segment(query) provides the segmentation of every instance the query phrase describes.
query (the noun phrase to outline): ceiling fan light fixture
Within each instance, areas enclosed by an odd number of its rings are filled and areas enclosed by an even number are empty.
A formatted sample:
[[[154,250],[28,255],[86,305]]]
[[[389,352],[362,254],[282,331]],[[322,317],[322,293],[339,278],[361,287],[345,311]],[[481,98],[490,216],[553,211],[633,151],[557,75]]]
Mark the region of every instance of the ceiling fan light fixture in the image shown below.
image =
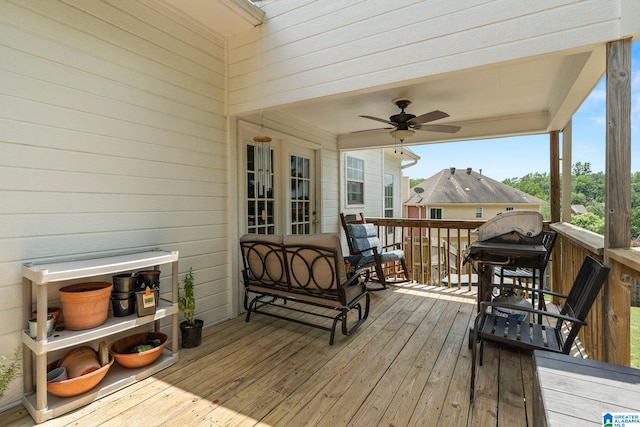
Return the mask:
[[[415,131],[410,129],[395,129],[391,131],[390,130],[390,134],[394,139],[399,140],[406,140],[414,135]]]

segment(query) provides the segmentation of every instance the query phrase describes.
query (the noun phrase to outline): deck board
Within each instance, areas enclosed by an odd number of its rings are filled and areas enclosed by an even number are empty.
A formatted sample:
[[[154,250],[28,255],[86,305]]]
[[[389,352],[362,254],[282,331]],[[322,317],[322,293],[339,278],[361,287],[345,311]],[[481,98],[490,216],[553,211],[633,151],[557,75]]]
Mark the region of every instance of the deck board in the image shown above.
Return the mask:
[[[477,368],[475,404],[469,405],[471,352],[468,348],[468,330],[475,313],[476,296],[462,291],[406,283],[373,293],[370,318],[349,338],[337,333],[335,345],[328,346],[328,332],[255,313],[247,324],[242,316],[205,329],[202,344],[194,349],[181,349],[178,363],[146,379],[77,410],[41,424],[45,426],[80,425],[84,426],[123,425],[170,426],[295,426],[407,426],[411,425],[498,426],[526,425],[531,420],[532,366],[530,353],[501,349],[491,344],[485,345],[484,365]],[[35,424],[24,408],[20,406],[0,414],[0,425],[31,426]]]

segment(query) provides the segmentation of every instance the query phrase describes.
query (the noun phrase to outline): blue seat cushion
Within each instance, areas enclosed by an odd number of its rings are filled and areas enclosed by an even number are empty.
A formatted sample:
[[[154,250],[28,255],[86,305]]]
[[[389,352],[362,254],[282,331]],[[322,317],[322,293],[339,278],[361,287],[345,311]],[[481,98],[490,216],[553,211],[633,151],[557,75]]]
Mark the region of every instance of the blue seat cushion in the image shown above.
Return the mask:
[[[404,252],[401,250],[392,250],[394,251],[384,252],[380,254],[381,262],[384,263],[388,262],[397,261],[404,258]],[[373,264],[375,263],[375,259],[372,253],[371,255],[362,257],[358,265],[363,266]]]
[[[355,250],[362,253],[363,257],[373,257],[373,251],[368,249],[377,248],[378,252],[382,252],[382,245],[377,235],[377,231],[375,225],[371,224],[348,224],[349,233],[352,239],[352,243]]]
[[[377,236],[377,231],[375,225],[371,224],[348,224],[349,231],[352,237],[352,242],[355,250],[362,253],[362,258],[359,263],[359,265],[368,265],[375,262],[373,251],[366,249],[376,248],[381,258],[381,262],[385,263],[386,262],[396,261],[404,258],[404,252],[400,249],[384,252],[382,244],[380,240]]]

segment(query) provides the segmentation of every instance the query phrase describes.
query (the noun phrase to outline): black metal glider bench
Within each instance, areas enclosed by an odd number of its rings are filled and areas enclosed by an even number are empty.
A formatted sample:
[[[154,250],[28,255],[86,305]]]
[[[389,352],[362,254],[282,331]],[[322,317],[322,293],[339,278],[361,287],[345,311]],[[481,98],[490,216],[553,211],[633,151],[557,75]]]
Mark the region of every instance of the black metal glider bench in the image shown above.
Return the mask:
[[[244,268],[243,275],[245,291],[244,306],[247,311],[246,321],[248,322],[252,313],[259,313],[330,331],[330,345],[334,343],[335,332],[339,322],[343,335],[349,335],[368,318],[370,299],[366,286],[369,277],[367,269],[359,270],[347,276],[339,235],[332,233],[311,235],[269,235],[247,234],[239,238]],[[321,313],[316,310],[305,310],[305,305],[327,308],[336,311],[335,315]],[[355,310],[359,319],[350,326],[347,321],[348,314]],[[305,314],[310,314],[319,318],[317,323],[305,320]],[[331,320],[331,326],[327,326],[328,322],[322,323],[321,318]],[[287,304],[290,300],[304,304]],[[267,307],[276,305],[278,309]],[[282,314],[291,312],[292,316]]]

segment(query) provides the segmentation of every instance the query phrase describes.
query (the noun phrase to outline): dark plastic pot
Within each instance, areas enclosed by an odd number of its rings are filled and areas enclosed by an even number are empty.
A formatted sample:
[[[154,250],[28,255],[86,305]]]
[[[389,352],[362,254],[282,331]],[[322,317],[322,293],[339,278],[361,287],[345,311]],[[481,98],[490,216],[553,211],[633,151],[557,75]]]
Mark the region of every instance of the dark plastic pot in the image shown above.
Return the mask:
[[[185,321],[180,322],[180,327],[182,339],[182,348],[191,348],[199,346],[201,343],[202,331],[203,325],[203,321],[199,319],[196,319],[193,325]]]
[[[137,279],[135,274],[128,273],[126,274],[122,274],[114,275],[112,278],[114,286],[113,291],[116,292],[120,292],[124,293],[129,292],[134,292]]]
[[[111,295],[112,299],[122,299],[135,298],[135,296],[134,292],[112,292]]]
[[[136,299],[135,294],[130,294],[131,296],[124,299],[120,299],[112,298],[112,303],[113,313],[115,317],[121,317],[128,316],[134,313],[136,306]]]
[[[137,277],[137,282],[136,291],[143,291],[148,287],[152,290],[159,289],[160,277],[160,270],[146,270],[138,272]]]

